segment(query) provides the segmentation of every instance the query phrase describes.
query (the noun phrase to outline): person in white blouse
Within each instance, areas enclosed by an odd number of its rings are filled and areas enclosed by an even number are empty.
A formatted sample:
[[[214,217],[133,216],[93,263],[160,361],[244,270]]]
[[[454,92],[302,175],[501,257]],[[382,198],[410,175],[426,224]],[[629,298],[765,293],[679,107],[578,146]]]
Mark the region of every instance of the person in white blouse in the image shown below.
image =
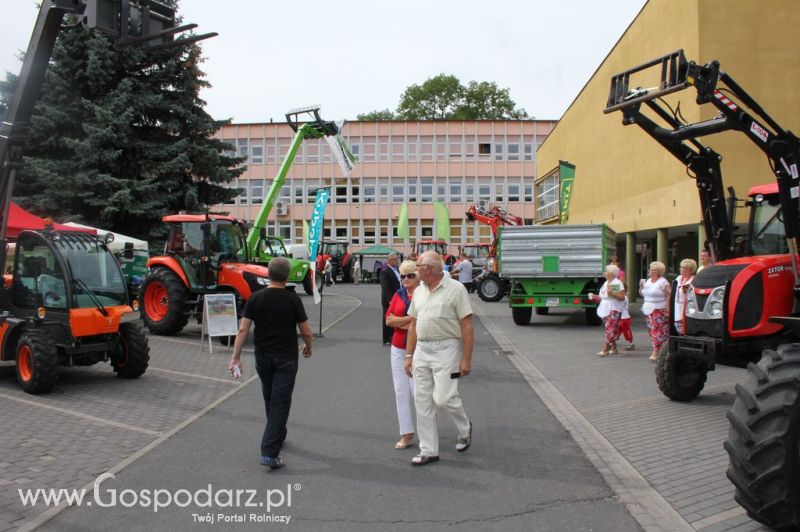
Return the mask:
[[[597,295],[592,294],[591,298],[598,302],[597,315],[603,319],[605,327],[605,331],[603,348],[597,355],[604,357],[618,352],[616,343],[620,335],[620,328],[622,312],[624,308],[624,302],[626,293],[624,284],[618,277],[620,268],[610,263],[605,269],[604,276],[606,280]]]
[[[660,349],[667,343],[669,336],[669,307],[668,303],[671,293],[671,286],[664,276],[666,268],[663,263],[656,261],[650,264],[649,271],[649,278],[640,280],[640,293],[644,299],[642,309],[651,339],[652,346],[651,361],[656,362]]]
[[[697,268],[697,263],[692,259],[687,258],[680,261],[680,274],[675,280],[675,290],[674,313],[675,327],[679,334],[682,335],[686,334],[685,327],[686,308],[688,301],[688,293],[691,287]]]

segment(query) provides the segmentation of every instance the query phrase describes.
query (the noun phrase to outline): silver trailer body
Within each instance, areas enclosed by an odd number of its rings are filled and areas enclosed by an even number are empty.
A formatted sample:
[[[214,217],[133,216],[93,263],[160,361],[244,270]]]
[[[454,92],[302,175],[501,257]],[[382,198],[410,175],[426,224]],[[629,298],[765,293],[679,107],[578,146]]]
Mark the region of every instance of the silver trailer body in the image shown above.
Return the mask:
[[[605,267],[616,250],[616,233],[604,224],[588,224],[584,225],[542,225],[508,226],[499,228],[499,272],[501,276],[514,279],[531,278],[553,278],[601,277]]]

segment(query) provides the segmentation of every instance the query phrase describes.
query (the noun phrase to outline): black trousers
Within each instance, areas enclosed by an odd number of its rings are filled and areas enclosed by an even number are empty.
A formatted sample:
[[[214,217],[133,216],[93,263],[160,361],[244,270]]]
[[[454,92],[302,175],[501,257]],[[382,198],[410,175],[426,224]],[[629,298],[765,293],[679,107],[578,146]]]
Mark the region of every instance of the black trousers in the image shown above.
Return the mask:
[[[381,316],[382,324],[382,340],[384,344],[391,342],[392,337],[394,333],[394,328],[386,326],[385,321],[386,320],[385,316],[387,311],[388,311],[389,305],[387,302],[383,307],[383,312]]]
[[[267,421],[261,443],[261,455],[276,458],[279,454],[287,434],[286,426],[291,405],[293,390],[298,369],[298,356],[270,356],[256,354],[255,359],[257,372],[260,377]]]

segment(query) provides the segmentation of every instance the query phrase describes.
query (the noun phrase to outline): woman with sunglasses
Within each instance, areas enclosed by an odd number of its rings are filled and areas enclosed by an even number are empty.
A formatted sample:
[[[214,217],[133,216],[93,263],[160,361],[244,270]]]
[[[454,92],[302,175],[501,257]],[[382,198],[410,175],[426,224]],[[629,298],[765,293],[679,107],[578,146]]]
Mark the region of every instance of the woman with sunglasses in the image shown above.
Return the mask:
[[[391,366],[393,378],[399,427],[401,438],[395,445],[395,449],[405,449],[413,444],[414,436],[414,425],[412,412],[414,400],[414,387],[413,380],[405,372],[404,364],[407,353],[406,348],[407,330],[412,318],[407,314],[414,290],[419,286],[419,279],[416,272],[416,265],[414,261],[407,260],[400,265],[399,269],[402,286],[394,295],[390,302],[385,317],[385,322],[388,327],[394,328],[390,349],[391,357]]]

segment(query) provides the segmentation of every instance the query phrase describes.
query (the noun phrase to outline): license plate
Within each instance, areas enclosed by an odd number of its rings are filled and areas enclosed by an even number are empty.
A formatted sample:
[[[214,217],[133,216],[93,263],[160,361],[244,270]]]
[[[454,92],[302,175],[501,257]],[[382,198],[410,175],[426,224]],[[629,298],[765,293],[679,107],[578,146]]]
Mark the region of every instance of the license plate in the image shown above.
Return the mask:
[[[547,298],[546,305],[548,307],[556,307],[560,306],[560,302],[559,298]]]

